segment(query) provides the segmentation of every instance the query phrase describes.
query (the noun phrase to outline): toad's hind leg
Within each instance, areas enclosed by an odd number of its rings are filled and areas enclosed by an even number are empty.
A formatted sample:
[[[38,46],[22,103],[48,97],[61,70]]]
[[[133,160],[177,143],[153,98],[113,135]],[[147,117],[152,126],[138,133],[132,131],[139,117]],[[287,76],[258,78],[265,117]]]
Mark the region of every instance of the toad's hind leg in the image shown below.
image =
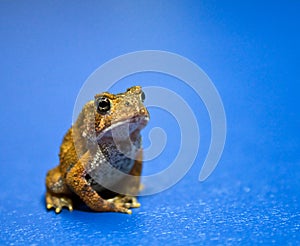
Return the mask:
[[[49,209],[54,208],[56,213],[60,213],[63,207],[66,207],[70,210],[68,211],[73,211],[73,207],[72,200],[66,196],[62,195],[60,196],[56,194],[52,194],[49,192],[47,192],[46,195],[46,203],[47,209]]]
[[[58,166],[47,173],[46,182],[47,191],[46,194],[46,205],[47,209],[49,209],[54,208],[56,213],[57,213],[61,212],[62,208],[66,207],[71,211],[73,210],[73,206],[72,201],[68,196],[70,192],[68,188],[64,183]]]

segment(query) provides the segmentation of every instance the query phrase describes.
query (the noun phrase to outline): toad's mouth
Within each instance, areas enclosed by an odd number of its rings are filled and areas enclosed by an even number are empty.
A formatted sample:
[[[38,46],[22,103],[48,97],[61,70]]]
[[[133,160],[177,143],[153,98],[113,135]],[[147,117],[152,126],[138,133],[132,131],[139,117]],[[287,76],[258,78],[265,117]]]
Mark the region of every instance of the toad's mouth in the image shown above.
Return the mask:
[[[129,138],[133,140],[137,138],[139,136],[140,132],[147,124],[149,120],[149,116],[137,116],[139,117],[135,117],[125,120],[118,121],[113,123],[107,128],[101,132],[97,135],[97,140],[98,142],[105,138],[112,138],[115,140],[122,140],[129,139]]]

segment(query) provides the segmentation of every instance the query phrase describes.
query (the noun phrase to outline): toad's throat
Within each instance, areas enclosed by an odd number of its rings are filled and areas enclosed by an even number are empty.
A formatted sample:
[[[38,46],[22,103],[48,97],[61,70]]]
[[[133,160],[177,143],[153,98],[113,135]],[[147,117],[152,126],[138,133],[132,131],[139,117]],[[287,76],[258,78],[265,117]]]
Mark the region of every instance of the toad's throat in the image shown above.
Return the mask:
[[[129,135],[132,137],[132,134],[136,135],[134,139],[130,138],[119,138],[121,137],[114,138],[112,131],[107,132],[101,139],[101,141],[98,141],[98,150],[95,154],[93,160],[89,165],[87,169],[87,172],[90,176],[93,183],[93,187],[96,191],[101,192],[103,187],[108,188],[112,187],[120,180],[124,177],[124,174],[129,174],[133,167],[138,152],[141,147],[141,140],[140,131],[141,130],[137,129]]]
[[[116,141],[124,141],[128,140],[135,141],[138,136],[139,136],[140,132],[147,124],[149,120],[149,117],[145,116],[139,117],[134,117],[130,119],[119,121],[113,123],[107,128],[98,134],[97,135],[97,142],[100,143],[103,141],[107,141],[108,138],[112,138]]]
[[[140,132],[146,125],[150,117],[144,116],[142,117],[135,117],[127,120],[114,123],[103,131],[98,134],[97,138],[97,142],[103,156],[113,167],[116,162],[120,165],[120,163],[128,161],[127,159],[135,160],[137,152],[141,147],[141,137]]]
[[[111,131],[107,132],[101,139],[98,143],[98,145],[103,155],[108,162],[113,165],[116,161],[118,162],[125,159],[135,159],[137,151],[141,148],[141,139],[140,130],[138,129],[135,130],[128,135],[128,127],[126,130],[122,129],[122,132],[119,128],[117,132]],[[117,130],[116,128],[113,129]]]

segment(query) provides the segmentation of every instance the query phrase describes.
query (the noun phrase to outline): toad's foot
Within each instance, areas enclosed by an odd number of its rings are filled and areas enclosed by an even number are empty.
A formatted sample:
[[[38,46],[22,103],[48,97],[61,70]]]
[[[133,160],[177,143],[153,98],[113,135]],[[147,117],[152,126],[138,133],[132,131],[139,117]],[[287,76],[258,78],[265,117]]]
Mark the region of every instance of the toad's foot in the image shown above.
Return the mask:
[[[72,200],[69,198],[65,196],[56,196],[48,192],[47,191],[46,198],[46,205],[48,210],[52,208],[54,208],[56,213],[60,213],[63,207],[67,207],[69,210],[69,211],[73,211],[73,209]]]
[[[131,208],[137,208],[141,206],[141,204],[137,201],[136,197],[130,196],[116,196],[116,197],[109,199],[106,201],[114,203],[117,207]],[[131,214],[131,209],[130,211],[129,208],[127,213]]]

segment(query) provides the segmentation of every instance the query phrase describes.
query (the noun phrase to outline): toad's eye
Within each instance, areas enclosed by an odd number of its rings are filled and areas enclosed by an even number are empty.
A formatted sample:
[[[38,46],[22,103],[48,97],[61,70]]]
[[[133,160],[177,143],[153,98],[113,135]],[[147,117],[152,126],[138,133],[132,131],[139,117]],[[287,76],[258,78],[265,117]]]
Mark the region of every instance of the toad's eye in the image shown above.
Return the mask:
[[[144,102],[145,98],[145,94],[142,90],[141,97],[142,102]]]
[[[110,110],[111,106],[109,99],[105,97],[101,97],[96,100],[96,102],[97,112],[101,114],[105,114]]]

